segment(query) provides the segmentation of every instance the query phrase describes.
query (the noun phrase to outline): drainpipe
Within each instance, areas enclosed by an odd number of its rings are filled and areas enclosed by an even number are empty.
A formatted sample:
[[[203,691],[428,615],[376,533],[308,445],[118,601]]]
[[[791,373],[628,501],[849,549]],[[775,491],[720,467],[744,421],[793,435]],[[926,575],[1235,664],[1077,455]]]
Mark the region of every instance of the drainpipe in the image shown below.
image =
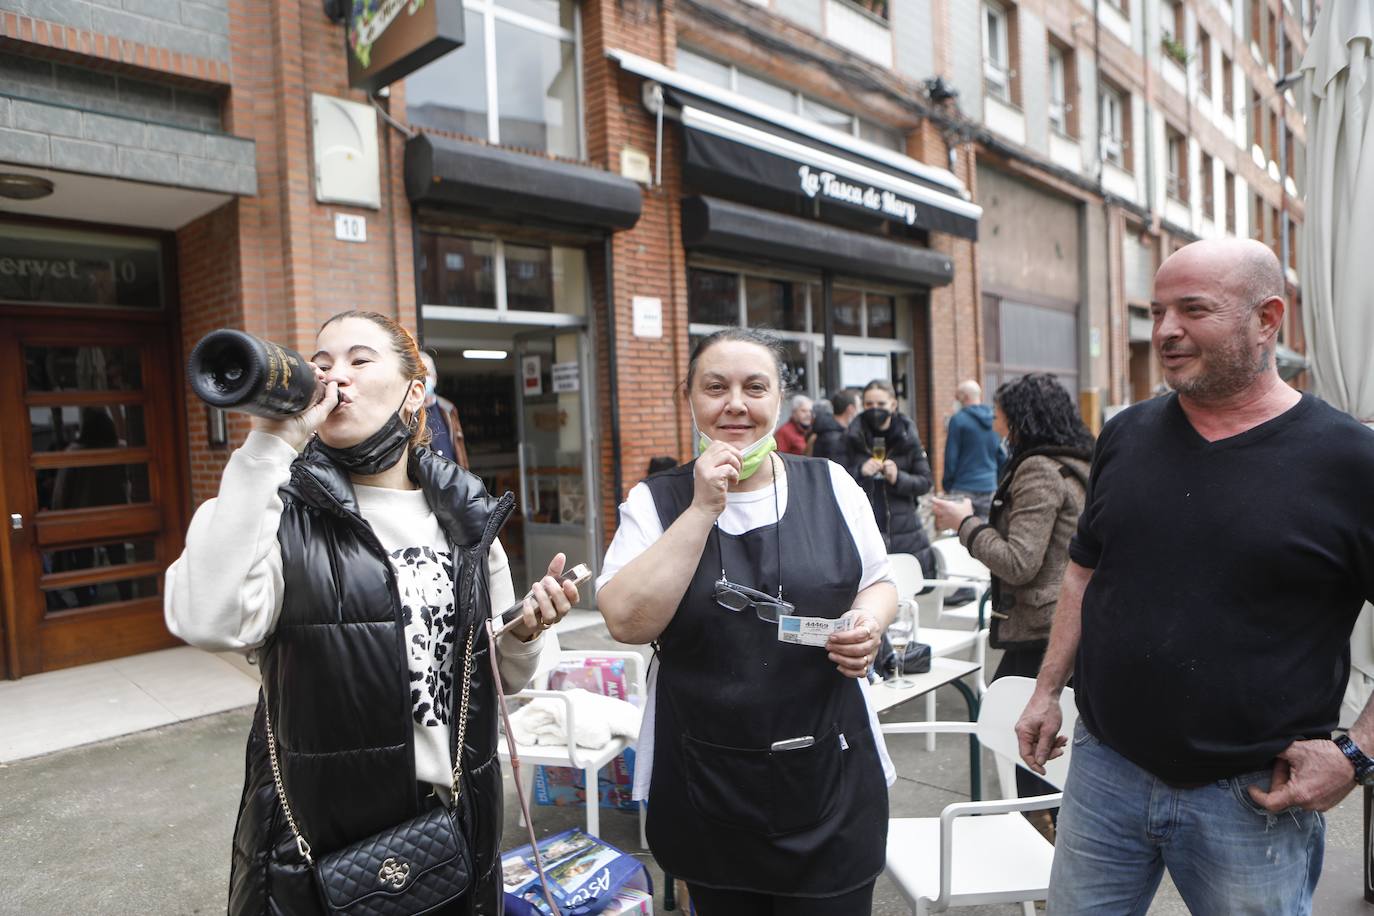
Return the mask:
[[[1145,149],[1146,210],[1149,217],[1149,228],[1152,233],[1158,234],[1161,214],[1154,206],[1156,189],[1155,171],[1156,167],[1156,147],[1153,130],[1153,92],[1154,70],[1150,62],[1150,53],[1159,54],[1147,37],[1158,30],[1157,23],[1155,29],[1151,30],[1148,8],[1142,11],[1144,28],[1147,38],[1145,44],[1145,76],[1144,81]],[[1188,87],[1186,63],[1185,65],[1185,99]],[[1177,40],[1182,42],[1184,36],[1178,36]],[[1192,134],[1190,124],[1188,133]]]
[[[1101,28],[1100,11],[1100,0],[1093,0],[1093,54],[1096,89],[1098,95],[1096,153],[1096,163],[1098,190],[1102,197],[1104,224],[1105,299],[1106,319],[1104,326],[1108,331],[1106,343],[1108,374],[1105,400],[1111,400],[1114,382],[1115,364],[1113,338],[1110,332],[1112,325],[1112,256],[1111,207],[1103,184],[1105,160],[1102,138],[1103,134],[1101,97],[1102,93],[1102,73],[1100,51]]]
[[[1286,122],[1286,87],[1278,92],[1279,112],[1278,150],[1280,169],[1279,183],[1280,193],[1280,215],[1281,268],[1286,279],[1290,261],[1290,249],[1291,241],[1289,233],[1288,206],[1288,196],[1286,181],[1288,172],[1287,147],[1288,128]],[[1277,21],[1278,25],[1278,33],[1276,71],[1283,66],[1286,45],[1285,12],[1284,4],[1280,1]],[[1280,73],[1280,83],[1289,75]]]
[[[612,235],[607,234],[604,241],[604,263],[605,277],[604,284],[606,303],[608,393],[614,491],[616,507],[624,500],[622,456],[618,399],[617,340],[613,269]]]

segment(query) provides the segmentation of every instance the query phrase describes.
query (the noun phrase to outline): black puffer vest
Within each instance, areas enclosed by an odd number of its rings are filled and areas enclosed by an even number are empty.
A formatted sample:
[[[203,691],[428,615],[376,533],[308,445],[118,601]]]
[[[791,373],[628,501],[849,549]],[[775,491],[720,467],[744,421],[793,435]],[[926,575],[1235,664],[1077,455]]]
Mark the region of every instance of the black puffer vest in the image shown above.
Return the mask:
[[[932,489],[933,477],[927,456],[913,421],[905,415],[895,414],[889,429],[876,433],[866,427],[861,415],[852,421],[846,433],[848,468],[868,497],[889,553],[907,553],[917,557],[926,576],[933,577],[935,572],[934,557],[917,505],[917,498]],[[862,476],[859,470],[870,456],[874,435],[884,436],[888,458],[896,464],[899,474],[897,482],[891,485],[883,476]]]
[[[285,790],[298,826],[319,857],[412,817],[435,801],[415,779],[412,699],[401,605],[389,556],[360,514],[348,475],[312,445],[293,464],[290,482],[279,491],[285,506],[278,532],[285,588],[282,612],[273,635],[258,653],[264,687],[248,740],[245,783],[234,840],[228,912],[233,916],[321,914],[320,900],[278,800],[267,752],[263,702],[269,702]],[[410,452],[409,470],[454,548],[455,659],[460,657],[470,628],[490,614],[486,560],[492,543],[514,505],[513,496],[490,497],[477,477],[422,447]],[[488,641],[483,628],[475,638],[467,731],[461,759],[464,779],[459,816],[475,860],[474,890],[458,913],[496,916],[502,913],[499,851],[503,789],[497,751],[497,697],[487,657]],[[456,744],[460,689],[453,689],[452,732]]]

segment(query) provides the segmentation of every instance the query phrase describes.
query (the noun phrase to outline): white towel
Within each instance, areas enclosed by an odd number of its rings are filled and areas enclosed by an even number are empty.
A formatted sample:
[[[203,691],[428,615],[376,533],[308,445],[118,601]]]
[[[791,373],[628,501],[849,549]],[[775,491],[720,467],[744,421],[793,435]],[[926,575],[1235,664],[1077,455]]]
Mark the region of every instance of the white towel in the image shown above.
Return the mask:
[[[594,694],[579,688],[563,691],[572,703],[576,733],[573,737],[577,746],[592,749],[602,748],[615,737],[626,737],[632,743],[638,740],[641,712],[637,707],[625,700]],[[540,696],[510,716],[511,727],[518,744],[567,745],[568,741],[566,717],[567,707],[561,700]]]

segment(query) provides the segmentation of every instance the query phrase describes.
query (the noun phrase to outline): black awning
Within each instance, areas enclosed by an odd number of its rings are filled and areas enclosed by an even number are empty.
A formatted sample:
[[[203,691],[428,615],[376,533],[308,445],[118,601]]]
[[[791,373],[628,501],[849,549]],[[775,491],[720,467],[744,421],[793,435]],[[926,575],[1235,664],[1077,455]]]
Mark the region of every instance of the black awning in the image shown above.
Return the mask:
[[[952,259],[928,249],[835,227],[820,222],[784,215],[710,197],[695,197],[682,201],[683,246],[730,255],[746,255],[799,265],[818,267],[866,278],[927,286],[944,286],[952,281],[954,274]]]
[[[407,141],[405,152],[405,181],[408,198],[416,205],[461,206],[495,214],[524,216],[562,225],[597,228],[615,231],[634,227],[641,213],[642,203],[638,184],[606,171],[436,135],[421,133]]]
[[[905,225],[976,240],[979,219],[961,212],[964,202],[948,194],[922,187],[927,196],[919,198],[853,177],[840,169],[831,169],[806,161],[805,155],[782,155],[699,129],[683,125],[684,176],[702,189],[717,187],[725,189],[744,182],[757,188],[783,193],[795,199],[817,200],[823,207],[836,206]]]

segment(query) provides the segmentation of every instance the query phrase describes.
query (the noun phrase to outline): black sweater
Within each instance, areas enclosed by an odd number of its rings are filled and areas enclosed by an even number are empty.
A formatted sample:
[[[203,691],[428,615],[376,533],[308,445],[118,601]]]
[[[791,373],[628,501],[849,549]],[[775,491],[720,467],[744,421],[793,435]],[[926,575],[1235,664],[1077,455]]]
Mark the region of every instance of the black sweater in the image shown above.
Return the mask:
[[[1069,551],[1074,562],[1094,570],[1083,600],[1082,629],[1075,674],[1078,706],[1087,729],[1109,746],[1158,777],[1176,785],[1194,785],[1264,768],[1295,738],[1328,737],[1335,726],[1349,668],[1348,639],[1362,604],[1374,590],[1374,433],[1309,394],[1285,413],[1239,435],[1209,443],[1195,431],[1174,395],[1135,405],[1109,422],[1098,441],[1083,515]]]

